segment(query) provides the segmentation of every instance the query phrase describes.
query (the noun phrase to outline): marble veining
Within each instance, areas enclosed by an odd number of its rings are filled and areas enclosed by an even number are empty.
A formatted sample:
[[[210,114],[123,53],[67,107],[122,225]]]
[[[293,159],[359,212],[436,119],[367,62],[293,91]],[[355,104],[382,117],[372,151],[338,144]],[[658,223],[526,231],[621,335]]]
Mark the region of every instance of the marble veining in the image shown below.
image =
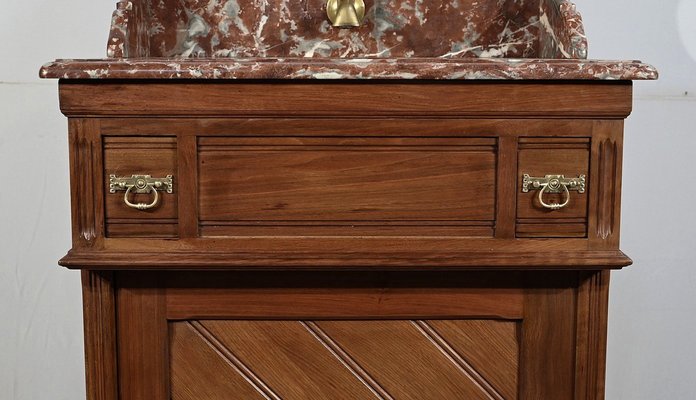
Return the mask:
[[[574,4],[566,0],[366,0],[366,18],[361,26],[353,29],[332,28],[325,14],[325,0],[120,0],[113,14],[107,48],[107,60],[57,60],[41,67],[41,78],[81,79],[403,79],[620,80],[657,79],[658,73],[652,66],[635,61],[587,61],[588,47],[581,17]]]
[[[573,5],[566,0],[442,0],[367,0],[366,20],[361,27],[353,29],[339,29],[331,26],[325,15],[325,0],[134,0],[119,2],[113,17],[108,57],[167,57],[188,58],[293,57],[344,58],[367,57],[402,58],[419,57],[544,58],[582,58],[582,52],[574,51],[573,23],[582,31],[582,22]],[[133,37],[124,38],[123,31],[131,31]]]
[[[45,78],[76,79],[92,79],[96,78],[119,79],[139,78],[150,79],[433,79],[437,80],[474,79],[543,80],[575,79],[598,80],[640,80],[657,79],[657,72],[652,66],[635,61],[605,61],[502,59],[443,59],[439,58],[421,59],[304,59],[300,58],[278,59],[268,59],[251,58],[247,59],[164,59],[58,60],[44,66],[39,74]]]

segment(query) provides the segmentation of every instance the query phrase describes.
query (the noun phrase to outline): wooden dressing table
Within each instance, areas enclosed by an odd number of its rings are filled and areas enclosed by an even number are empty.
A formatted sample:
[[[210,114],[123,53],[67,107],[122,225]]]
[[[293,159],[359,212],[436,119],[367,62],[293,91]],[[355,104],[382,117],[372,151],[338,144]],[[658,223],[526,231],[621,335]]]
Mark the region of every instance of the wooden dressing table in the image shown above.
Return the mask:
[[[632,61],[589,61],[580,16],[567,1],[545,0],[530,4],[462,1],[430,2],[366,2],[365,20],[353,29],[335,29],[327,22],[323,2],[250,1],[193,2],[121,0],[113,17],[107,60],[58,60],[41,68],[43,78],[58,78],[61,110],[69,119],[73,246],[59,264],[82,271],[88,399],[94,400],[235,399],[603,399],[609,271],[632,263],[619,249],[623,121],[631,112],[632,80],[658,78],[652,66]]]

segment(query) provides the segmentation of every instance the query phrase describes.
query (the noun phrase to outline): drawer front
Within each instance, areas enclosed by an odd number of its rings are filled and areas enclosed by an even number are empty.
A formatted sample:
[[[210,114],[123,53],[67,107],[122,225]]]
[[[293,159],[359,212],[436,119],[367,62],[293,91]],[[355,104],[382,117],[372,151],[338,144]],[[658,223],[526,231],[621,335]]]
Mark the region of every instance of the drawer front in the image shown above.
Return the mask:
[[[492,236],[495,218],[496,140],[492,138],[306,138],[295,137],[275,138],[202,137],[198,142],[199,214],[201,235],[208,236],[249,235],[420,235]]]
[[[348,237],[477,238],[525,239],[540,238],[588,238],[590,198],[592,187],[590,164],[592,141],[589,136],[536,137],[527,135],[501,141],[502,136],[430,137],[382,136],[218,135],[187,135],[184,142],[177,136],[104,136],[102,140],[105,201],[105,235],[110,238],[131,237],[164,238]],[[145,204],[154,201],[153,194],[129,194],[111,188],[109,177],[127,178],[134,175],[173,176],[173,189],[168,193],[160,187],[156,206],[142,211],[125,202]],[[569,191],[554,191],[524,183],[526,179],[544,179],[550,176],[560,176],[582,183],[582,189],[568,185]],[[180,228],[180,217],[186,223]]]
[[[111,193],[111,181],[109,177],[113,175],[120,178],[132,177],[134,175],[149,175],[156,178],[177,174],[177,142],[175,137],[127,137],[104,137],[103,142],[104,178],[106,233],[107,237],[175,237],[177,233],[178,212],[177,207],[177,192],[178,186],[175,175],[172,193],[158,193],[157,203],[151,208],[144,210],[130,207],[125,203],[126,193],[122,189]],[[126,198],[133,204],[151,204],[154,198],[152,193],[136,193],[132,192]]]
[[[589,175],[590,138],[520,138],[518,148],[518,181],[520,186],[517,192],[517,216],[516,233],[517,237],[587,237],[588,194],[591,183]],[[544,178],[549,175],[560,175],[571,179],[584,177],[585,190],[578,190],[569,186],[569,190],[558,189],[559,194],[546,190],[540,194],[543,187],[535,188],[530,185],[528,192],[523,191],[524,176]],[[561,205],[567,202],[562,208],[555,209],[556,205]]]

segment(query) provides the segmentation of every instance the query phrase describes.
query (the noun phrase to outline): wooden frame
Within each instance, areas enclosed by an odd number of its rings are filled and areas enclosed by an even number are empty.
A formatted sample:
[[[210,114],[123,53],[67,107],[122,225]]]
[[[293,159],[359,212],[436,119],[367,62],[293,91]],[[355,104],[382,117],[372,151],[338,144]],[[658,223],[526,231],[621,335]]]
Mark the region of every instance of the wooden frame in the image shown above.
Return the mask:
[[[209,321],[292,321],[304,324],[381,398],[390,398],[389,390],[370,380],[370,373],[320,326],[327,321],[411,321],[464,372],[472,366],[426,321],[509,321],[519,327],[518,399],[603,399],[609,271],[631,264],[619,248],[619,237],[623,120],[631,111],[631,82],[407,83],[376,82],[371,84],[242,82],[226,83],[91,81],[74,80],[60,82],[61,109],[69,118],[73,228],[73,248],[60,264],[82,270],[88,391],[89,400],[169,399],[171,394],[171,335],[177,320],[196,325]],[[420,226],[420,231],[400,235],[398,226],[384,235],[317,234],[305,237],[281,226],[279,235],[241,229],[206,234],[201,211],[200,139],[213,143],[277,145],[297,142],[327,144],[399,143],[456,144],[463,138],[481,138],[494,154],[494,204],[480,203],[494,219],[483,238],[481,227],[447,236],[448,228]],[[545,149],[580,148],[587,153],[588,189],[585,206],[570,217],[519,217],[520,151],[529,147]],[[144,219],[108,211],[115,203],[105,193],[106,149],[123,165],[128,164],[132,143],[163,141],[175,162],[176,202],[165,216],[153,211]],[[504,398],[499,389],[474,371],[468,373],[489,398]],[[335,92],[345,93],[346,107],[333,107]],[[172,101],[171,96],[187,96],[188,103]]]

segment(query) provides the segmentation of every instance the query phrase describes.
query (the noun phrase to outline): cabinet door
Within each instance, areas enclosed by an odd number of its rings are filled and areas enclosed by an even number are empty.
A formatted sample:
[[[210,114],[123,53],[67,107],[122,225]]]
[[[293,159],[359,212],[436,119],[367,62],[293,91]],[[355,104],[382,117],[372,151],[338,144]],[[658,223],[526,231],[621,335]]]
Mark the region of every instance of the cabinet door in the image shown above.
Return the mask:
[[[544,273],[492,272],[486,273],[366,272],[168,273],[118,272],[116,294],[119,389],[121,399],[376,399],[586,399],[599,394],[603,367],[604,308],[606,299],[601,272],[587,279],[575,272]]]

